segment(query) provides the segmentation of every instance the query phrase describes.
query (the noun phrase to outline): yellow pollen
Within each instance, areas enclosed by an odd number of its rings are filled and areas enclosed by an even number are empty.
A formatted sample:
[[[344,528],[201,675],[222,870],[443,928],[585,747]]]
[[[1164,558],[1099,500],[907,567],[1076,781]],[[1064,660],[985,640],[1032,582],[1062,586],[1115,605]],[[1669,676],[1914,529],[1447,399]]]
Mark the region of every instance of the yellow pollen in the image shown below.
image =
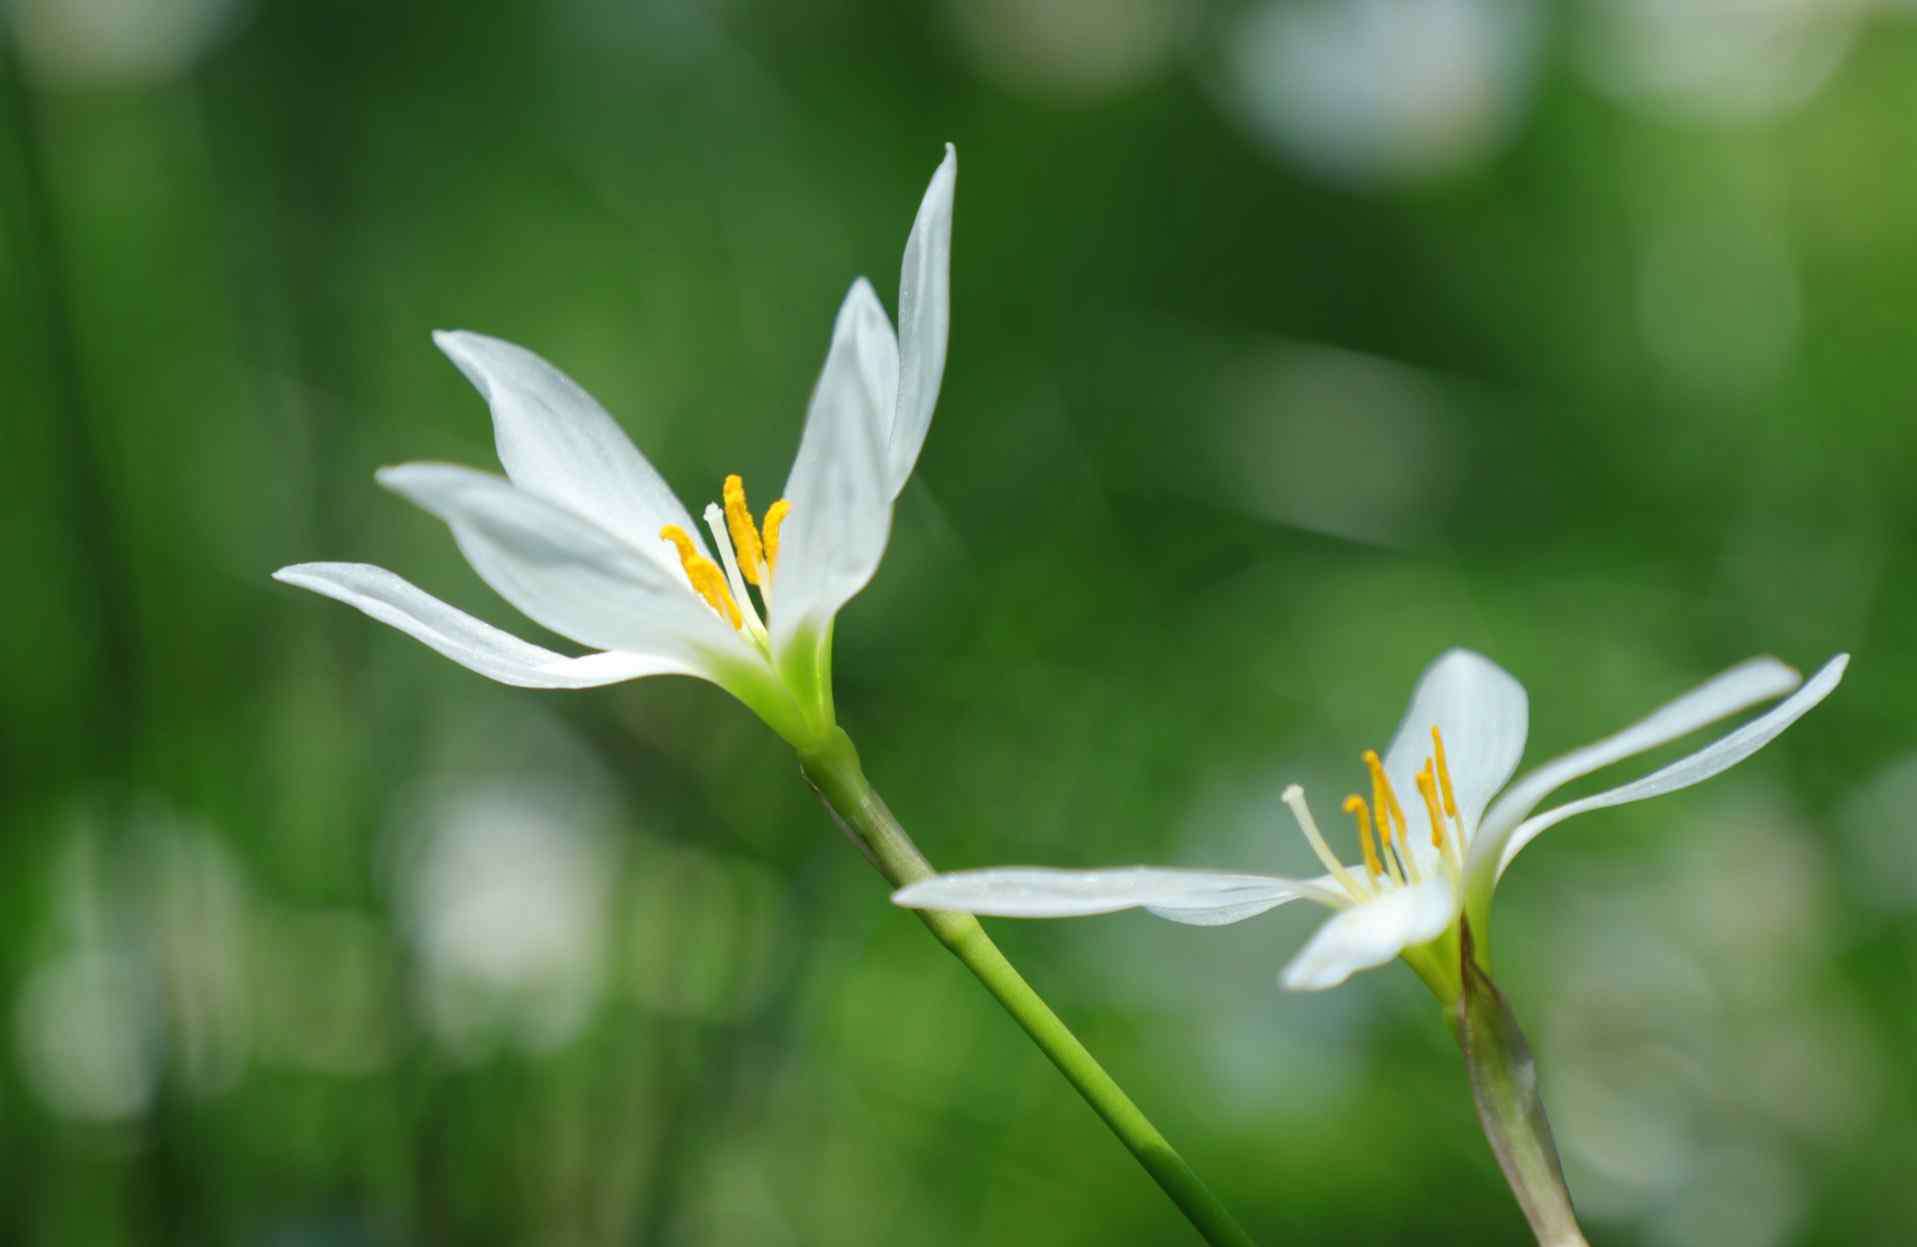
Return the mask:
[[[1433,763],[1428,761],[1425,768],[1417,774],[1416,783],[1425,802],[1431,825],[1431,842],[1434,848],[1442,850],[1444,843],[1444,822],[1437,791],[1437,782],[1433,776]]]
[[[1454,818],[1459,817],[1452,781],[1448,768],[1442,737],[1436,724],[1431,727],[1436,775],[1441,787],[1444,811]]]
[[[1353,793],[1344,801],[1343,810],[1355,816],[1361,848],[1365,861],[1369,878],[1377,878],[1385,874],[1372,838],[1370,813],[1363,798]]]
[[[791,510],[791,503],[783,498],[774,502],[765,514],[763,529],[763,544],[765,560],[768,571],[776,570],[781,526]]]
[[[713,561],[700,553],[686,532],[677,525],[667,525],[660,530],[660,538],[675,546],[686,574],[693,588],[736,630],[742,627],[742,616],[725,580],[725,575]]]
[[[759,531],[749,510],[741,475],[731,474],[724,478],[722,493],[726,521],[742,575],[746,582],[755,586],[761,584],[760,567],[764,559]]]

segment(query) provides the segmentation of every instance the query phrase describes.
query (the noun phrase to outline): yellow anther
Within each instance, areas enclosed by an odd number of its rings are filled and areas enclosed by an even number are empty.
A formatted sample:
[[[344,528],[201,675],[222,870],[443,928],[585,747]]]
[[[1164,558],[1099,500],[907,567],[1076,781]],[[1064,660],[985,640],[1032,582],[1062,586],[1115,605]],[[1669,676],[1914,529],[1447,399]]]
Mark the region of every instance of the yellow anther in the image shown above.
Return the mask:
[[[1428,761],[1425,768],[1416,775],[1416,783],[1424,800],[1431,825],[1431,842],[1433,847],[1442,850],[1444,843],[1444,819],[1439,803],[1438,784],[1433,775],[1433,763]]]
[[[741,573],[748,584],[757,585],[761,584],[760,568],[764,560],[759,531],[749,510],[741,476],[732,473],[724,478],[722,493],[726,521]]]
[[[763,544],[765,560],[768,571],[775,570],[779,551],[780,529],[791,509],[790,501],[782,498],[774,502],[766,512],[763,529]]]
[[[1454,818],[1459,817],[1452,780],[1448,768],[1444,746],[1439,728],[1434,724],[1431,728],[1436,774],[1441,787],[1444,811]]]
[[[1347,797],[1343,805],[1343,811],[1354,815],[1362,852],[1366,865],[1368,879],[1380,877],[1385,874],[1372,838],[1370,813],[1363,798],[1355,793]]]
[[[686,574],[693,588],[736,630],[742,627],[742,615],[726,584],[724,573],[713,561],[700,553],[687,533],[677,525],[667,525],[660,530],[660,538],[675,546]]]
[[[1361,757],[1371,775],[1373,787],[1373,804],[1376,809],[1381,838],[1389,840],[1386,828],[1387,816],[1394,823],[1401,840],[1408,826],[1405,814],[1393,787],[1376,751],[1368,750]]]

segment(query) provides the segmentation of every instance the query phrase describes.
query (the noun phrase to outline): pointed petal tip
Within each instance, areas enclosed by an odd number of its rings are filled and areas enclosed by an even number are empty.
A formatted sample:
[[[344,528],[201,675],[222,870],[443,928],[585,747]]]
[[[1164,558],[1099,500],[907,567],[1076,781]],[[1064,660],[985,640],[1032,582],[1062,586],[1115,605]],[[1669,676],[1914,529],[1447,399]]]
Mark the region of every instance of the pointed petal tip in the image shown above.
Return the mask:
[[[1321,973],[1316,975],[1306,974],[1288,966],[1278,977],[1281,988],[1288,991],[1323,991],[1343,984],[1349,977],[1348,973],[1334,978]]]
[[[433,478],[454,476],[485,477],[494,475],[461,465],[430,461],[409,461],[403,463],[382,465],[374,471],[374,480],[383,487],[402,492],[422,481]]]
[[[944,876],[934,876],[898,888],[891,895],[890,900],[895,905],[906,908],[921,909],[949,907],[955,898],[947,896],[942,905],[939,894]]]
[[[471,350],[471,342],[477,335],[462,329],[436,329],[431,332],[432,341],[436,347],[464,370],[464,360]]]
[[[508,346],[514,345],[502,339],[476,331],[462,328],[440,328],[431,331],[431,336],[436,346],[449,354],[462,351],[468,352],[491,345]]]
[[[483,347],[494,340],[470,331],[456,330],[434,330],[431,337],[435,345],[481,394],[490,403],[492,399],[492,390],[482,361]]]
[[[282,566],[271,573],[271,579],[279,583],[305,588],[312,588],[315,581],[323,577],[329,569],[339,566],[335,564],[313,562]]]

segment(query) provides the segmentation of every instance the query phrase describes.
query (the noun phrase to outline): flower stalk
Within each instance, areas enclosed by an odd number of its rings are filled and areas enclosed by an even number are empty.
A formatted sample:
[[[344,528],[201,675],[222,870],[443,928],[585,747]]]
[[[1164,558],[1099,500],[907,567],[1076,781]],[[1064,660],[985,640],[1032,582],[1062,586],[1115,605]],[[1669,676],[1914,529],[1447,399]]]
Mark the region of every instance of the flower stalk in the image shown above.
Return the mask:
[[[985,986],[1140,1163],[1206,1241],[1217,1247],[1250,1247],[1253,1240],[1141,1110],[1011,964],[972,915],[937,909],[918,910],[923,923]],[[935,872],[864,775],[854,745],[843,729],[833,728],[819,746],[800,752],[803,773],[841,828],[886,880],[896,888],[931,877]]]
[[[1501,1169],[1541,1247],[1589,1247],[1579,1228],[1538,1086],[1536,1067],[1527,1043],[1506,1000],[1475,958],[1469,921],[1461,924],[1460,957],[1462,992],[1450,1008],[1454,1032],[1462,1049],[1480,1122]]]

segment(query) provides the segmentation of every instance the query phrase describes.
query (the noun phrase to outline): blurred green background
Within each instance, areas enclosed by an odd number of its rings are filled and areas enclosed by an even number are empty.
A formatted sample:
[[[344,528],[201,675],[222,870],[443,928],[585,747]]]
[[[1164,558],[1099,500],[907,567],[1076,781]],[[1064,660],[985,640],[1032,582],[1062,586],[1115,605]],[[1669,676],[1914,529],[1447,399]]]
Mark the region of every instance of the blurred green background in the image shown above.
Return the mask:
[[[941,407],[879,578],[838,624],[839,710],[878,786],[938,864],[1159,862],[1269,871],[1307,867],[1276,794],[1301,780],[1326,817],[1394,726],[1417,671],[1448,644],[1484,648],[1532,690],[1532,762],[1611,730],[1744,656],[1858,654],[1848,684],[1775,746],[1706,788],[1572,822],[1527,853],[1500,896],[1499,972],[1530,1032],[1586,1226],[1598,1244],[1908,1243],[1917,1237],[1917,882],[1911,367],[1917,284],[1917,17],[1906,3],[1190,3],[1174,0],[454,3],[11,0],[0,143],[6,605],[0,675],[0,1242],[27,1244],[1189,1244],[1191,1232],[1032,1047],[847,848],[771,734],[716,689],[677,679],[543,695],[493,685],[355,613],[267,580],[289,561],[370,560],[539,640],[464,567],[442,526],[374,486],[377,465],[425,457],[494,466],[484,403],[427,340],[433,327],[473,327],[533,346],[591,388],[695,504],[737,469],[765,500],[783,476],[839,296],[861,271],[890,299],[910,215],[946,139],[960,149],[952,350]],[[1132,916],[992,927],[1006,948],[1264,1243],[1525,1242],[1434,1005],[1399,966],[1322,995],[1281,995],[1274,974],[1315,918],[1292,912],[1212,931]]]

